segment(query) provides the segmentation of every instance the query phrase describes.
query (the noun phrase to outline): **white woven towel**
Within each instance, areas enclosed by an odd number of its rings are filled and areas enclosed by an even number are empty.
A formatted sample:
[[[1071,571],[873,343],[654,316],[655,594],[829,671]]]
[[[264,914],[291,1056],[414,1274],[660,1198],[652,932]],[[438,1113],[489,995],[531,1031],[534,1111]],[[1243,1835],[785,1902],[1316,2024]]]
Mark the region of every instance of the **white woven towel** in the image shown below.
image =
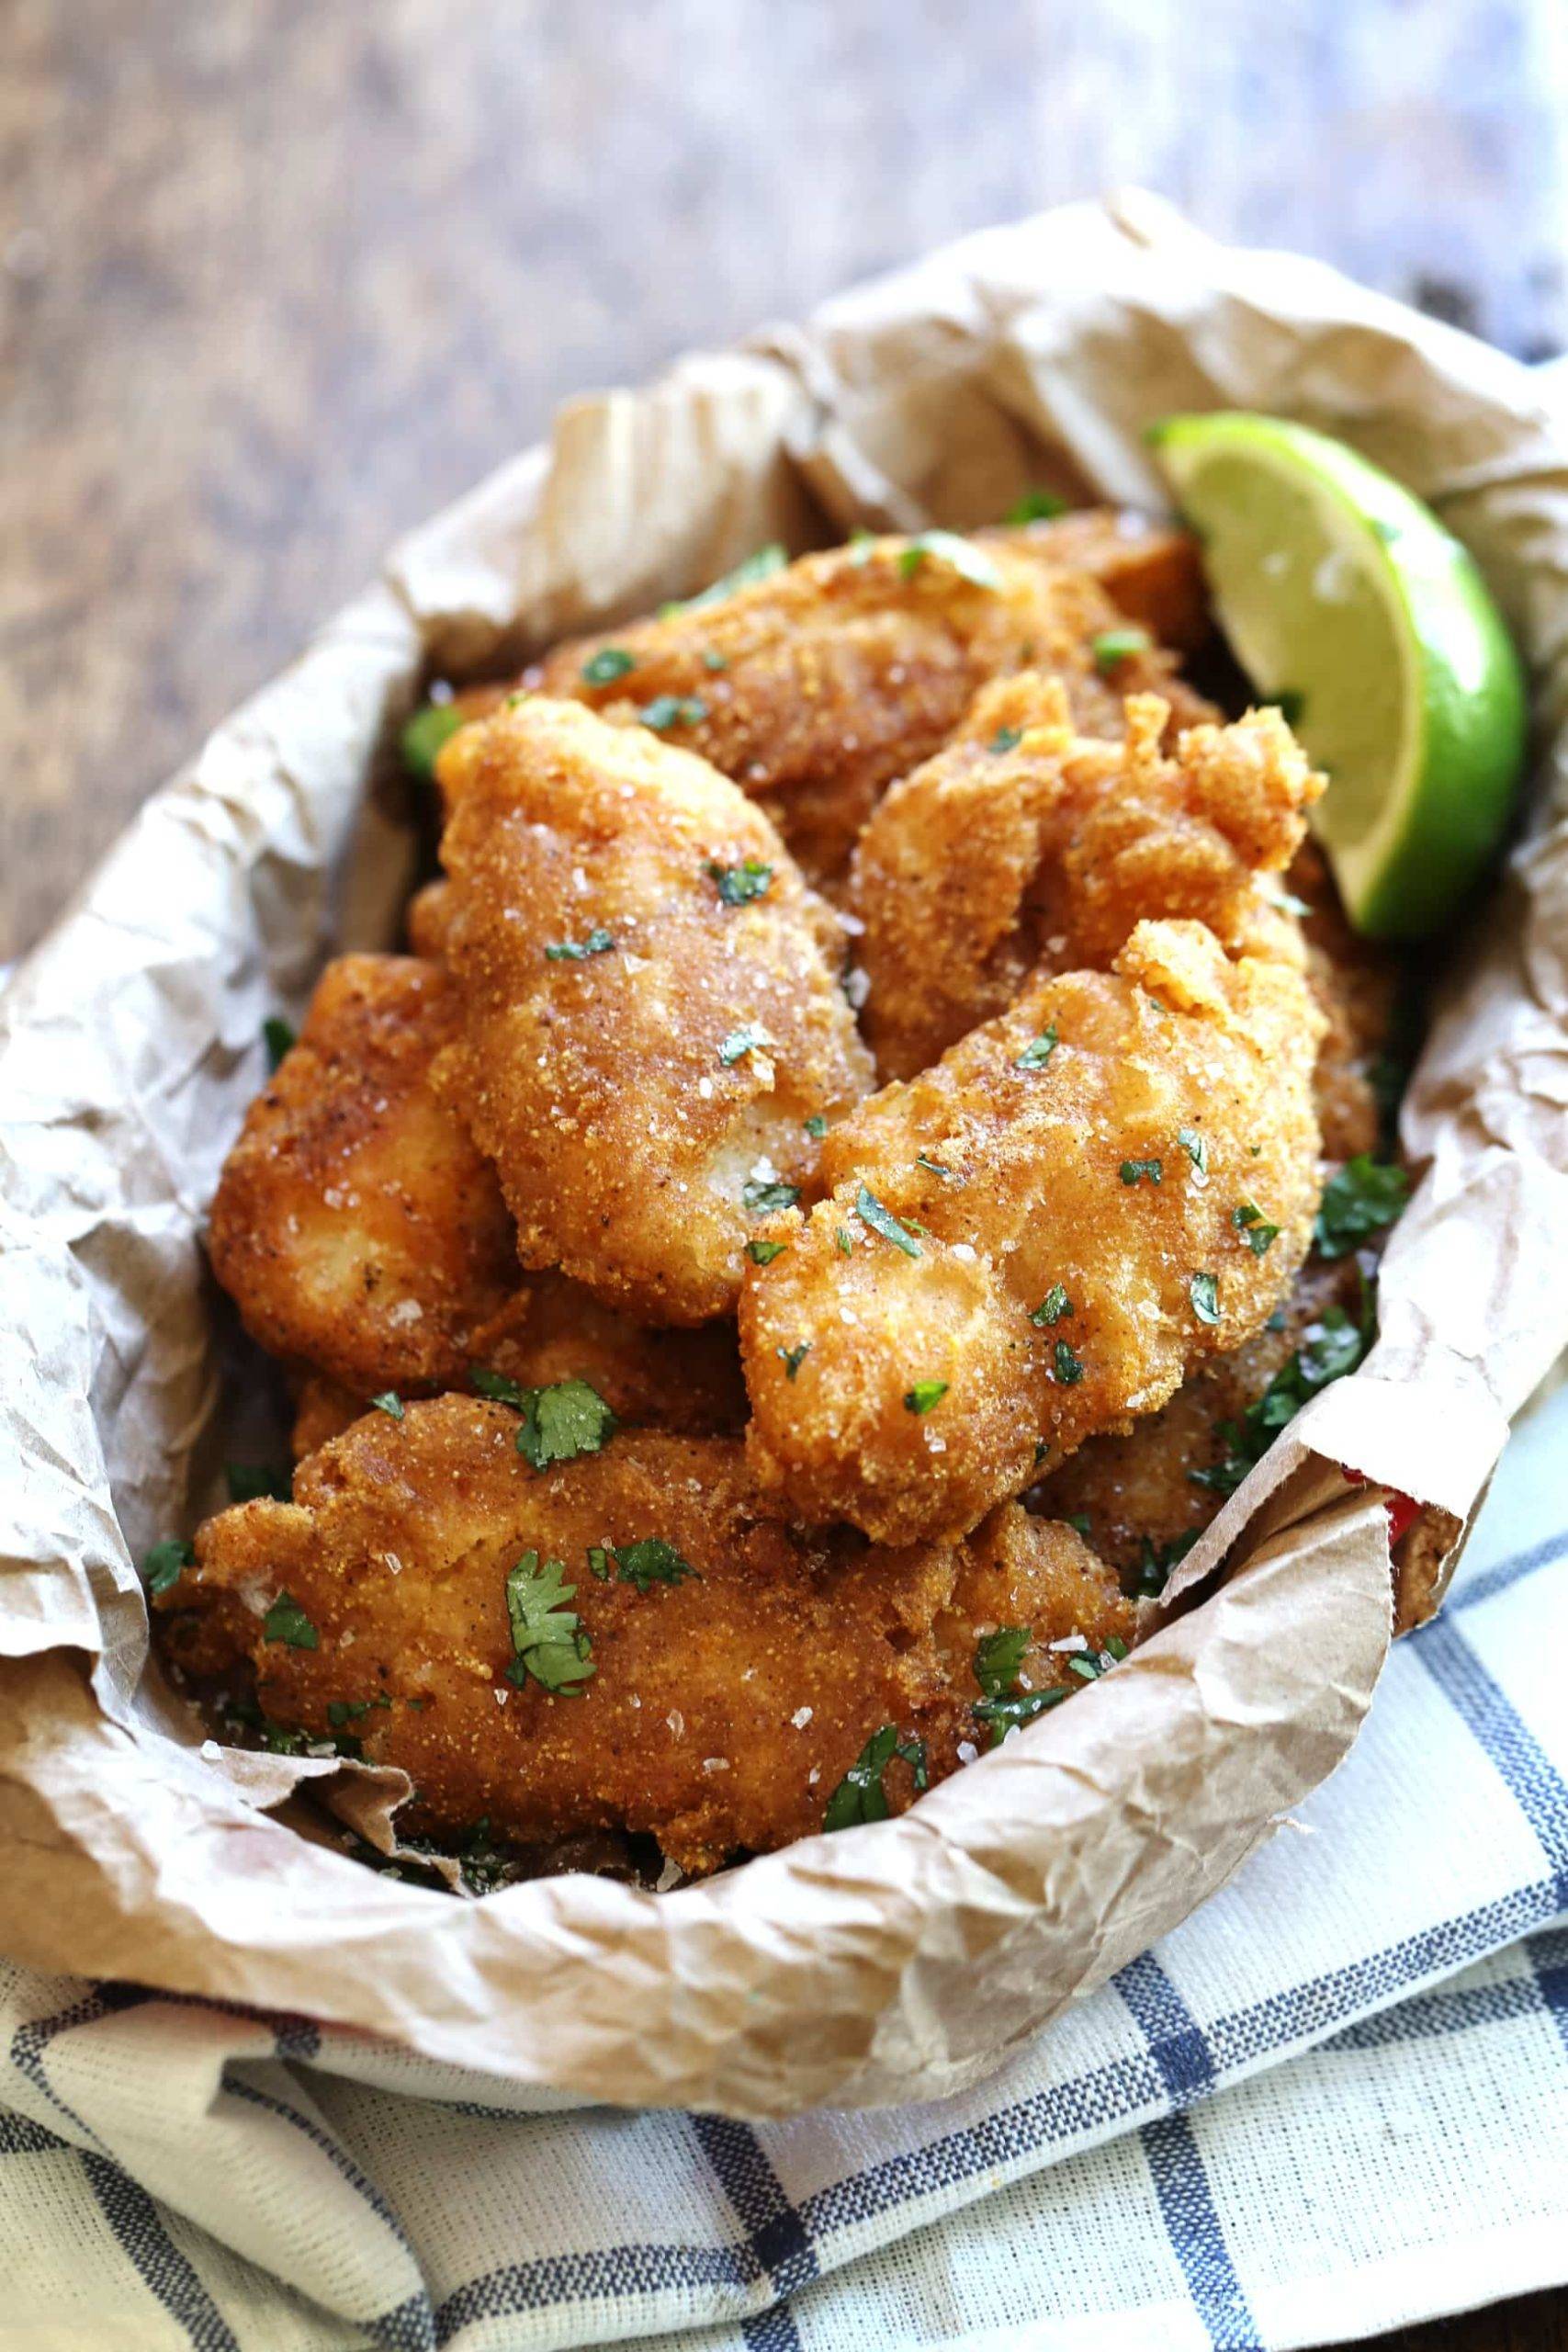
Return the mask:
[[[1071,2347],[1073,2352],[1318,2345],[1568,2278],[1568,1748],[1562,1664],[1568,1644],[1568,1390],[1517,1432],[1446,1613],[1397,1650],[1351,1759],[1228,1891],[976,2092],[943,2106],[751,2128],[712,2118],[499,2105],[494,2086],[289,2020],[12,1972],[0,1982],[11,2064],[0,2078],[0,2240],[8,2253],[0,2335],[5,2346],[332,2352],[363,2345],[502,2352],[666,2335],[673,2352],[860,2352],[860,2346]]]

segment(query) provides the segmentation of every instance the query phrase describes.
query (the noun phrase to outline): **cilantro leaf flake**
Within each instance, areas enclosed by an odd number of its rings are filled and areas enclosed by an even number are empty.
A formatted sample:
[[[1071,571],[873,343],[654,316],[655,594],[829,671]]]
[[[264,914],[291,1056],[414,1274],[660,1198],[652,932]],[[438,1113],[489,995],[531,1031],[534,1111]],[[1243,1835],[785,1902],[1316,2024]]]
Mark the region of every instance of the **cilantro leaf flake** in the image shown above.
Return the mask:
[[[1032,1312],[1030,1319],[1037,1328],[1047,1328],[1074,1316],[1074,1306],[1063,1284],[1055,1283],[1047,1293],[1038,1307]]]
[[[701,1577],[694,1566],[667,1540],[658,1537],[643,1538],[626,1546],[608,1547],[615,1562],[619,1580],[635,1586],[639,1593],[646,1594],[654,1582],[674,1586],[688,1577]]]
[[[1397,1164],[1375,1161],[1368,1153],[1352,1158],[1330,1178],[1325,1187],[1314,1228],[1314,1245],[1320,1255],[1332,1260],[1345,1255],[1370,1236],[1392,1224],[1403,1211],[1409,1195],[1409,1178]]]
[[[618,1428],[616,1418],[600,1393],[583,1379],[573,1378],[525,1392],[526,1402],[516,1442],[517,1450],[536,1471],[601,1451]]]
[[[773,1213],[794,1206],[799,1199],[799,1186],[779,1180],[750,1179],[742,1186],[742,1204],[749,1213],[759,1216]]]
[[[1091,640],[1091,653],[1097,668],[1102,676],[1112,673],[1122,662],[1149,650],[1151,641],[1148,633],[1141,628],[1129,626],[1101,632]]]
[[[581,674],[585,683],[595,685],[610,684],[625,676],[636,667],[635,657],[624,648],[609,644],[600,649],[582,664]]]
[[[943,529],[930,529],[912,537],[898,555],[898,571],[905,580],[912,579],[930,560],[943,563],[970,583],[995,592],[1002,587],[1001,571],[989,554],[973,541]]]
[[[1036,1070],[1045,1067],[1059,1042],[1058,1032],[1054,1023],[1032,1041],[1015,1058],[1014,1067],[1023,1070]]]
[[[927,1379],[915,1383],[903,1400],[906,1409],[918,1416],[921,1416],[931,1410],[948,1394],[950,1383],[942,1380]]]
[[[270,1644],[282,1644],[294,1648],[315,1650],[319,1647],[319,1633],[301,1606],[285,1590],[279,1594],[267,1611],[263,1622],[264,1641]]]
[[[582,1685],[595,1672],[589,1638],[577,1614],[565,1605],[575,1597],[576,1586],[567,1583],[565,1564],[557,1558],[541,1562],[536,1550],[528,1550],[506,1575],[505,1595],[514,1655],[506,1670],[507,1679],[520,1688],[531,1678],[547,1691],[568,1697],[580,1695]]]
[[[1222,1320],[1216,1277],[1212,1272],[1197,1272],[1190,1276],[1188,1287],[1193,1310],[1199,1320],[1207,1326],[1217,1326]]]
[[[889,1241],[909,1257],[918,1259],[922,1254],[919,1245],[910,1231],[872,1194],[863,1182],[858,1189],[854,1205],[856,1213],[865,1225]]]
[[[282,1016],[273,1015],[264,1022],[262,1034],[267,1056],[269,1072],[275,1074],[297,1040],[297,1034],[292,1023]]]
[[[888,1723],[873,1734],[829,1798],[823,1821],[824,1832],[835,1832],[852,1826],[886,1820],[890,1808],[884,1784],[885,1770],[896,1757],[911,1766],[917,1792],[927,1788],[929,1776],[924,1741],[917,1737],[900,1741],[897,1726]]]
[[[143,1559],[141,1571],[148,1593],[158,1598],[174,1587],[185,1568],[195,1566],[196,1555],[193,1544],[184,1539],[170,1537],[162,1540],[151,1547]]]
[[[547,944],[544,950],[545,959],[554,962],[581,962],[614,950],[615,941],[610,931],[603,926],[594,926],[581,942],[566,941]]]
[[[737,864],[726,865],[716,860],[708,861],[705,871],[716,884],[720,900],[726,906],[738,907],[761,898],[768,891],[773,877],[773,866],[750,855]]]

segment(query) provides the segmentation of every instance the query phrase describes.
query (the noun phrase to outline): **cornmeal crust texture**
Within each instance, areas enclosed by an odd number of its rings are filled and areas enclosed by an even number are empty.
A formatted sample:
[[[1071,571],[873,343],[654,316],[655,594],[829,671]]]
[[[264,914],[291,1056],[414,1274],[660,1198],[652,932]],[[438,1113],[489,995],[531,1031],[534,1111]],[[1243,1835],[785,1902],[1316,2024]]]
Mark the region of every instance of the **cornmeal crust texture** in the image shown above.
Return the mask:
[[[906,1754],[890,1756],[880,1785],[890,1812],[905,1809],[921,1779],[943,1777],[989,1736],[977,1719],[976,1644],[1001,1626],[1029,1631],[1021,1680],[1032,1692],[1077,1688],[1068,1659],[1131,1638],[1132,1608],[1074,1530],[1006,1508],[962,1543],[881,1554],[842,1530],[795,1539],[758,1510],[739,1443],[649,1435],[614,1437],[601,1453],[536,1473],[518,1455],[518,1416],[498,1404],[450,1396],[363,1419],[299,1469],[293,1502],[254,1501],[222,1512],[197,1531],[195,1564],[162,1600],[174,1656],[199,1677],[251,1675],[266,1719],[330,1741],[347,1732],[368,1759],[404,1766],[419,1792],[407,1827],[456,1837],[484,1818],[497,1836],[539,1845],[603,1827],[652,1833],[667,1858],[691,1871],[820,1830],[829,1799],[874,1735],[890,1725]],[[517,1637],[516,1618],[570,1645],[565,1669]],[[543,1577],[557,1596],[549,1619],[527,1613]],[[578,1694],[547,1685],[564,1669]]]
[[[883,1542],[958,1530],[1095,1432],[1158,1408],[1199,1363],[1253,1336],[1283,1295],[1308,1246],[1319,1186],[1311,1075],[1322,1023],[1300,971],[1282,962],[1229,958],[1198,923],[1142,923],[1108,974],[1078,972],[1045,979],[909,1084],[889,1087],[831,1133],[823,1152],[829,1198],[768,1228],[784,1251],[749,1274],[740,1311],[743,1361],[754,1417],[747,1443],[760,1484],[800,1519],[844,1518]],[[1268,1255],[1256,1254],[1235,1217],[1251,1210],[1278,1231]]]
[[[1128,638],[1120,594],[1183,627],[1189,602],[1177,582],[1199,577],[1190,540],[1165,533],[1156,552],[1102,526],[1058,545],[1048,526],[964,541],[943,533],[863,540],[804,559],[714,599],[700,598],[664,616],[558,647],[525,681],[552,695],[581,697],[615,723],[659,721],[678,742],[700,752],[766,808],[807,874],[818,884],[833,884],[882,789],[935,751],[963,718],[976,690],[989,679],[1025,668],[1046,669],[1062,680],[1075,720],[1087,734],[1120,733],[1124,694],[1146,688],[1168,694],[1183,721],[1212,715],[1146,628]],[[1106,584],[1080,560],[1087,551],[1107,566]]]
[[[607,1301],[655,1323],[697,1324],[734,1307],[748,1236],[768,1203],[810,1178],[819,1148],[810,1123],[839,1117],[870,1089],[871,1067],[839,979],[845,941],[833,911],[808,890],[766,816],[710,764],[638,728],[612,728],[579,706],[532,696],[452,738],[439,770],[450,811],[442,847],[453,895],[446,953],[463,1007],[463,1038],[442,1057],[437,1081],[497,1168],[527,1265],[559,1268]]]
[[[1404,1179],[1371,1159],[1386,1132],[1402,1018],[1398,965],[1350,932],[1305,820],[1323,786],[1277,710],[1224,722],[1178,667],[1211,633],[1195,543],[1182,531],[1095,509],[978,534],[869,537],[790,563],[772,549],[691,601],[554,650],[513,682],[468,686],[420,717],[416,772],[442,816],[441,866],[406,910],[411,955],[339,957],[229,1155],[210,1216],[213,1270],[293,1393],[293,1498],[241,1502],[166,1547],[151,1579],[164,1653],[226,1735],[401,1767],[414,1786],[398,1829],[498,1868],[707,1871],[798,1838],[882,1817],[1122,1662],[1147,1601],[1294,1410],[1371,1345],[1376,1255]]]

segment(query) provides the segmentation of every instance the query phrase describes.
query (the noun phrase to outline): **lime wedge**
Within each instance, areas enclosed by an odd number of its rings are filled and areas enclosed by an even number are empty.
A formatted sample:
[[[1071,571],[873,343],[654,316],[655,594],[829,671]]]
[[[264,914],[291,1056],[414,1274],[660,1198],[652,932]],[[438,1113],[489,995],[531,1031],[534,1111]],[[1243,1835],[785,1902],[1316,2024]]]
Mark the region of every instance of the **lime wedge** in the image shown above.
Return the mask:
[[[1382,470],[1332,438],[1294,424],[1241,412],[1168,417],[1148,436],[1185,514],[1202,539],[1207,574],[1224,634],[1261,700],[1278,704],[1329,784],[1313,816],[1353,923],[1370,936],[1412,939],[1437,930],[1483,873],[1506,827],[1526,747],[1526,696],[1519,658],[1472,559],[1423,504]]]

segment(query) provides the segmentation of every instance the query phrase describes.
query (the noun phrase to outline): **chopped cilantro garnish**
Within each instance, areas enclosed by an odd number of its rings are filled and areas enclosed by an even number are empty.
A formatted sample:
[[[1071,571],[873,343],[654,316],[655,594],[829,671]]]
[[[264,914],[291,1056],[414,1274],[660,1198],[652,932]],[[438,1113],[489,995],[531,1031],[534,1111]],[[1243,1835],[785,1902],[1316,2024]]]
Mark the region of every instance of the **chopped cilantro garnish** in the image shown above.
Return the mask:
[[[142,1574],[148,1592],[154,1597],[161,1596],[175,1584],[184,1569],[196,1564],[195,1549],[187,1540],[170,1537],[162,1540],[151,1547],[142,1561]]]
[[[491,1892],[506,1883],[518,1867],[493,1843],[490,1815],[481,1815],[469,1831],[457,1853],[465,1887],[478,1895]]]
[[[1083,1378],[1084,1367],[1082,1361],[1066,1340],[1058,1340],[1055,1343],[1053,1354],[1053,1376],[1057,1383],[1064,1385],[1075,1385]]]
[[[644,1538],[626,1547],[610,1547],[620,1581],[634,1585],[640,1593],[646,1594],[652,1583],[677,1584],[688,1577],[698,1577],[698,1571],[664,1538]]]
[[[1279,1227],[1265,1220],[1256,1204],[1248,1201],[1238,1204],[1232,1212],[1231,1220],[1255,1255],[1260,1257],[1266,1255],[1280,1230]]]
[[[1074,1315],[1073,1305],[1064,1286],[1058,1283],[1052,1286],[1038,1307],[1032,1312],[1030,1319],[1036,1327],[1046,1328]]]
[[[713,648],[705,648],[701,656],[704,666],[710,673],[719,673],[728,670],[728,664],[727,657]]]
[[[1404,1170],[1394,1164],[1377,1162],[1364,1153],[1351,1159],[1331,1177],[1325,1187],[1314,1230],[1314,1245],[1321,1255],[1331,1260],[1344,1255],[1373,1233],[1394,1222],[1408,1200],[1409,1180]]]
[[[794,1206],[799,1199],[799,1186],[782,1181],[754,1179],[746,1181],[742,1188],[742,1203],[748,1213],[758,1216],[769,1214]]]
[[[291,1473],[286,1465],[275,1464],[252,1464],[231,1463],[225,1465],[225,1477],[231,1502],[240,1504],[262,1498],[288,1500],[291,1494]]]
[[[923,1415],[932,1409],[948,1392],[950,1384],[944,1380],[928,1379],[916,1382],[903,1400],[906,1408],[917,1416]]]
[[[584,681],[592,685],[610,684],[625,676],[636,667],[635,657],[624,648],[611,645],[600,649],[582,665],[581,674]]]
[[[285,1057],[296,1044],[296,1032],[292,1024],[284,1017],[274,1015],[264,1021],[262,1034],[267,1056],[269,1071],[276,1073]]]
[[[469,1367],[471,1385],[479,1395],[521,1411],[528,1410],[533,1393],[509,1377],[477,1365]]]
[[[963,1181],[947,1165],[937,1162],[922,1152],[917,1155],[916,1164],[947,1182],[959,1182]]]
[[[1088,1513],[1066,1514],[1063,1523],[1073,1529],[1083,1540],[1088,1541],[1090,1533],[1090,1519]]]
[[[917,1792],[928,1786],[928,1770],[924,1742],[917,1737],[901,1742],[896,1725],[888,1724],[874,1733],[829,1800],[823,1825],[826,1833],[887,1819],[890,1806],[884,1786],[885,1770],[896,1756],[911,1766]]]
[[[979,1642],[974,1657],[974,1673],[984,1696],[973,1710],[977,1720],[990,1727],[992,1747],[999,1746],[1010,1729],[1033,1720],[1038,1714],[1061,1702],[1068,1694],[1063,1688],[1021,1692],[1015,1686],[1032,1636],[1028,1626],[1002,1626]]]
[[[716,886],[721,901],[728,906],[739,906],[761,898],[769,889],[773,875],[773,866],[753,857],[749,857],[735,865],[726,865],[716,860],[708,861],[706,871]]]
[[[786,550],[780,543],[765,544],[692,598],[664,608],[672,611],[700,609],[725,600],[741,589],[770,577],[786,568],[789,560]]]
[[[1005,754],[1017,747],[1021,741],[1022,729],[1010,726],[1001,726],[990,739],[989,749],[995,754]]]
[[[773,1351],[784,1365],[787,1379],[793,1382],[805,1357],[810,1351],[811,1342],[803,1342],[791,1349],[779,1344]]]
[[[340,1729],[349,1723],[362,1718],[374,1708],[391,1709],[391,1698],[385,1694],[378,1694],[372,1699],[358,1701],[332,1700],[328,1702],[326,1712],[328,1722],[335,1729]]]
[[[754,1023],[735,1029],[724,1039],[718,1049],[718,1060],[723,1067],[732,1067],[749,1053],[765,1046],[772,1042],[765,1030]]]
[[[922,1253],[911,1232],[877,1200],[863,1183],[859,1186],[854,1205],[856,1213],[866,1225],[911,1258],[919,1258]]]
[[[1060,1040],[1057,1030],[1054,1023],[1032,1041],[1015,1058],[1014,1067],[1025,1070],[1034,1070],[1044,1068]]]
[[[409,719],[401,731],[400,747],[404,763],[411,774],[423,783],[434,782],[436,757],[446,741],[464,723],[463,713],[453,701],[428,704]]]
[[[405,1409],[401,1398],[395,1391],[388,1390],[373,1396],[369,1401],[372,1408],[384,1413],[395,1421],[401,1421],[404,1418]]]
[[[783,1242],[764,1239],[754,1239],[745,1244],[745,1255],[760,1267],[768,1265],[785,1250],[788,1245]]]
[[[973,1660],[974,1673],[985,1698],[1000,1697],[1013,1689],[1032,1636],[1028,1625],[1000,1626],[979,1641]]]
[[[1216,1276],[1211,1272],[1199,1272],[1192,1274],[1189,1283],[1189,1294],[1195,1315],[1205,1325],[1217,1325],[1222,1320]]]
[[[1000,590],[1003,576],[992,558],[975,543],[956,534],[938,528],[920,533],[909,540],[898,556],[898,571],[904,579],[912,579],[930,559],[944,563],[972,584],[989,590]]]
[[[571,1378],[542,1387],[525,1391],[524,1417],[516,1440],[517,1450],[537,1472],[557,1462],[564,1462],[601,1451],[618,1427],[615,1416],[597,1390],[581,1378]]]
[[[1187,1473],[1191,1482],[1224,1497],[1233,1493],[1257,1462],[1261,1460],[1278,1431],[1284,1428],[1312,1396],[1357,1367],[1370,1349],[1375,1329],[1369,1294],[1359,1323],[1338,1306],[1331,1306],[1307,1332],[1301,1346],[1274,1376],[1261,1396],[1235,1421],[1220,1422],[1217,1432],[1226,1450],[1215,1466]]]
[[[847,1255],[852,1253],[853,1246],[852,1237],[849,1229],[840,1225],[836,1229],[835,1235],[836,1246],[840,1252]]]
[[[825,1114],[817,1113],[807,1117],[803,1124],[805,1131],[813,1140],[821,1140],[826,1136],[829,1127],[829,1121]]]
[[[1197,1542],[1201,1529],[1193,1528],[1157,1547],[1146,1535],[1141,1539],[1140,1556],[1137,1564],[1134,1593],[1137,1598],[1155,1599],[1162,1594],[1174,1568]]]
[[[1009,525],[1017,527],[1037,521],[1054,519],[1066,511],[1066,502],[1053,492],[1041,488],[1032,488],[1022,494],[1009,511],[1006,519]]]
[[[1178,1142],[1190,1158],[1195,1169],[1201,1173],[1207,1174],[1209,1166],[1207,1141],[1197,1130],[1183,1126],[1178,1133]]]
[[[543,952],[547,961],[582,961],[611,951],[615,944],[613,934],[604,926],[594,926],[581,942],[563,942],[547,944]]]
[[[263,1622],[264,1640],[268,1643],[282,1644],[297,1648],[314,1650],[320,1646],[317,1630],[302,1608],[286,1591],[279,1594],[267,1611]]]
[[[1124,661],[1147,650],[1151,641],[1147,631],[1136,627],[1125,627],[1100,632],[1091,640],[1091,651],[1097,668],[1103,676],[1112,672]]]
[[[506,1576],[505,1594],[514,1655],[506,1670],[507,1679],[519,1688],[531,1677],[547,1690],[565,1696],[579,1696],[582,1684],[597,1670],[592,1662],[591,1645],[577,1615],[564,1605],[575,1597],[576,1586],[566,1583],[565,1563],[556,1558],[541,1563],[537,1550],[528,1550]]]
[[[591,1575],[599,1581],[608,1581],[611,1576],[610,1559],[611,1555],[608,1547],[602,1545],[592,1545],[587,1547],[587,1560]]]
[[[1145,1159],[1126,1159],[1120,1166],[1120,1179],[1124,1185],[1134,1186],[1145,1179],[1156,1185],[1162,1182],[1163,1163],[1159,1158]]]
[[[682,697],[666,694],[655,697],[635,714],[641,724],[655,731],[667,731],[675,727],[699,724],[708,714],[708,706],[699,697]]]

